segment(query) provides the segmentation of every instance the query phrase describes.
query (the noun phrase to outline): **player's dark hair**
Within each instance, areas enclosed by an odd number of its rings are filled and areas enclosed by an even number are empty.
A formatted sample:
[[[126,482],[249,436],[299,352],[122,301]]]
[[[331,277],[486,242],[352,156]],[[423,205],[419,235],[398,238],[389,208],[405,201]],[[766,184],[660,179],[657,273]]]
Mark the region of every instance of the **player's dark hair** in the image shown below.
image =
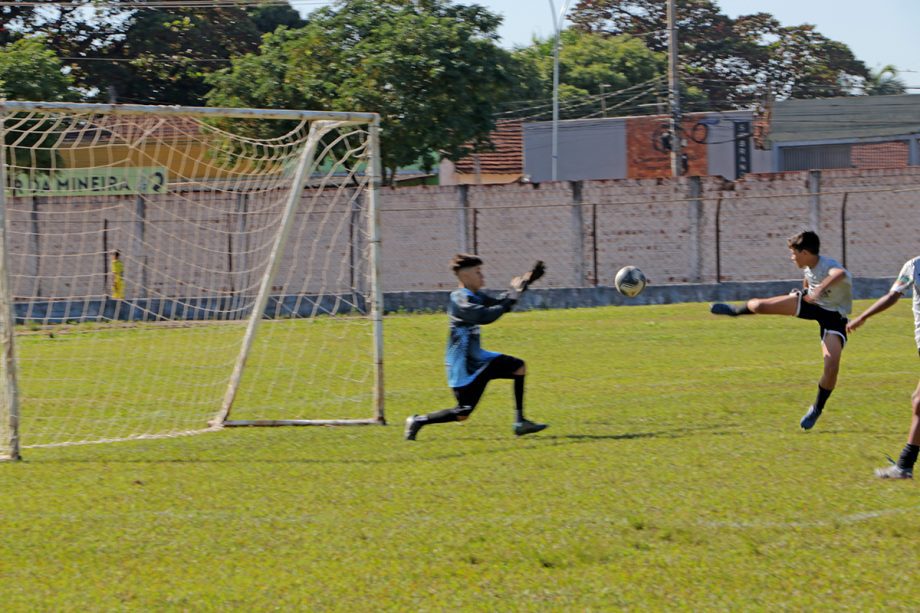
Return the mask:
[[[454,256],[451,261],[451,270],[456,273],[463,268],[478,266],[483,263],[482,259],[476,255],[459,253]]]
[[[788,247],[799,251],[806,250],[815,255],[819,255],[820,249],[820,240],[817,234],[809,229],[798,233],[794,235],[787,240]]]

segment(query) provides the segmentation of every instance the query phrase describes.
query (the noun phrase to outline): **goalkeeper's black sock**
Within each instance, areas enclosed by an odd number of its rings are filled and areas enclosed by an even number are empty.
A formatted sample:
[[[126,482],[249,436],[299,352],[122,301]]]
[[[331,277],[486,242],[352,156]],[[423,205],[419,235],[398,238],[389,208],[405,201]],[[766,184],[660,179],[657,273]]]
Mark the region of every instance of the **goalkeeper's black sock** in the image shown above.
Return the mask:
[[[415,417],[417,421],[426,425],[429,424],[455,422],[458,418],[456,407],[450,409],[446,409]]]
[[[907,443],[902,452],[896,465],[903,470],[912,471],[913,467],[916,462],[918,455],[918,451],[920,451],[920,446]]]
[[[814,405],[817,412],[822,412],[825,404],[831,394],[833,390],[829,390],[824,388],[819,385],[816,399]]]
[[[514,383],[515,408],[516,416],[516,421],[520,422],[524,420],[523,406],[524,392],[524,387],[525,375],[515,375],[513,379]]]

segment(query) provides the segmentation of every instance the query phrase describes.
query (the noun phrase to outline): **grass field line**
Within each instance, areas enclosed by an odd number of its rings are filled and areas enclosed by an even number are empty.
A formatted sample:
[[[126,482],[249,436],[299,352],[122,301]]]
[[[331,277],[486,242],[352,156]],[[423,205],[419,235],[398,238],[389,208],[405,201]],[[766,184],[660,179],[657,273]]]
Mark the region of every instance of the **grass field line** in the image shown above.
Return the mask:
[[[920,505],[908,507],[897,507],[863,512],[838,516],[826,519],[817,519],[805,521],[790,521],[786,522],[768,521],[750,521],[746,522],[726,521],[713,521],[697,522],[699,526],[711,528],[761,529],[766,528],[802,528],[831,527],[843,524],[854,524],[882,517],[920,510]]]

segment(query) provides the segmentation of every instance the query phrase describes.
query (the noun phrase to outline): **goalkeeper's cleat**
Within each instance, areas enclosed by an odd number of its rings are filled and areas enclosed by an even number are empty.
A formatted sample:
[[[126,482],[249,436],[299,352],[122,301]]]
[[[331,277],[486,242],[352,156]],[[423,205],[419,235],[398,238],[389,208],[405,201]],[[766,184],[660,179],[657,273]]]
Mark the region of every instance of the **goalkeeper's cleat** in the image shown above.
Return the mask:
[[[713,314],[720,315],[736,316],[740,315],[739,308],[729,304],[725,303],[713,303],[710,308],[710,312]]]
[[[809,430],[814,427],[815,424],[823,411],[817,409],[814,405],[811,405],[808,411],[802,418],[800,422],[800,425],[803,430]]]
[[[896,462],[892,458],[888,457],[889,462],[892,464],[883,468],[879,468],[875,470],[875,474],[878,478],[887,479],[912,479],[912,469],[904,469],[898,466]]]
[[[538,432],[547,428],[548,424],[540,424],[525,419],[514,424],[514,435],[521,436]]]
[[[416,440],[417,433],[422,427],[423,423],[418,420],[416,415],[411,415],[406,419],[405,423],[404,438],[407,440]]]

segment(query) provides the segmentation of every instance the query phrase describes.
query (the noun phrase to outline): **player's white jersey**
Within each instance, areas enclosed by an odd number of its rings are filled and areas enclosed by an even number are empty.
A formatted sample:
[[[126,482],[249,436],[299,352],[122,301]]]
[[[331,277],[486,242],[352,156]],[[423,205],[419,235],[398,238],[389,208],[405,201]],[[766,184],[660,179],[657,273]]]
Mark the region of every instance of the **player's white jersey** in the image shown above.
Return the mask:
[[[818,255],[818,261],[814,267],[805,267],[804,272],[805,279],[808,285],[809,292],[812,296],[815,304],[825,309],[838,312],[846,318],[852,310],[852,276],[847,270],[845,277],[827,288],[820,296],[813,293],[814,288],[818,286],[828,275],[831,269],[844,269],[844,267],[835,260],[826,256]]]
[[[920,288],[920,255],[906,262],[902,268],[890,291],[904,294],[909,289],[913,288],[913,310],[915,322],[915,339],[919,350],[920,348],[920,291],[917,290]]]

